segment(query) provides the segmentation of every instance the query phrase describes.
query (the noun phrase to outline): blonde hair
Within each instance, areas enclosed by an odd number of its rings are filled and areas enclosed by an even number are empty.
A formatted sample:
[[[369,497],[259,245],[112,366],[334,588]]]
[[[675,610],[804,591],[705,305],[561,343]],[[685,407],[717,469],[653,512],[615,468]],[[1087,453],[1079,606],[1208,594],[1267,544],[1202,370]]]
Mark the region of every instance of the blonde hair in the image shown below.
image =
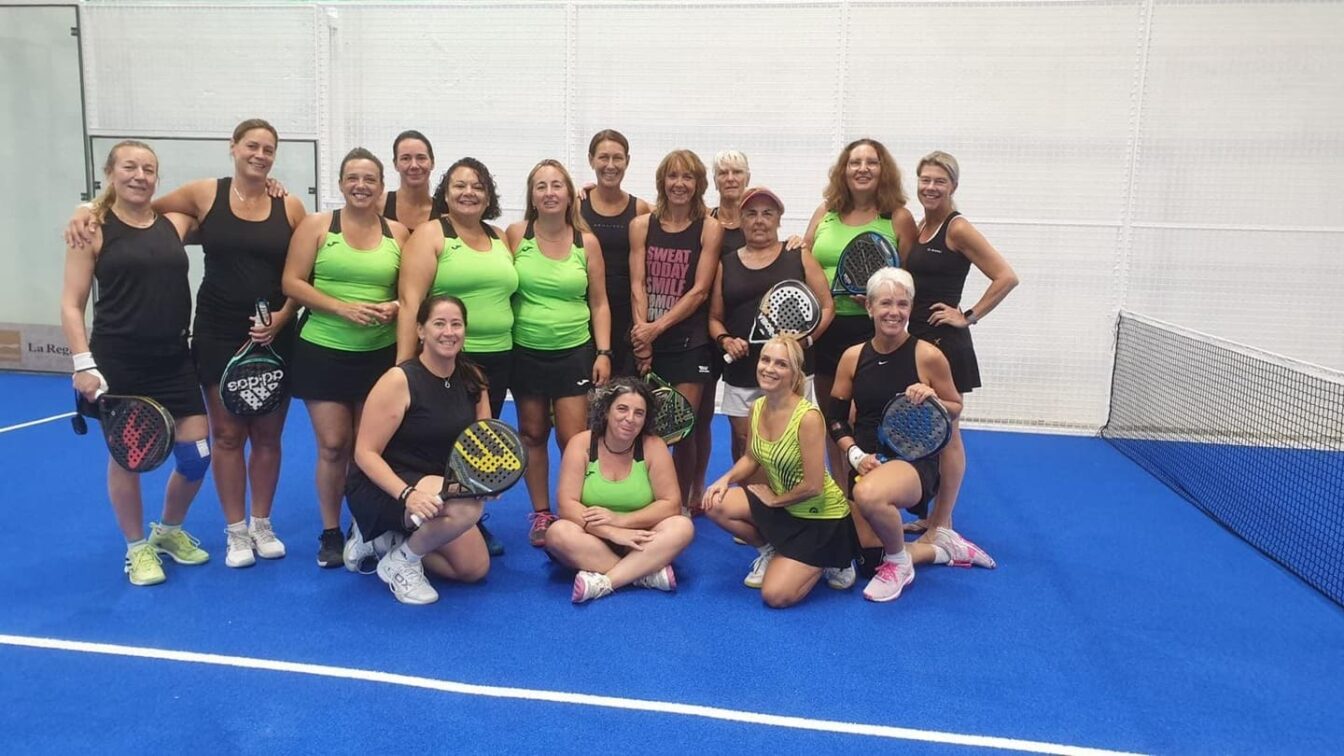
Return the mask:
[[[524,218],[529,221],[539,218],[539,212],[534,204],[532,196],[532,187],[536,175],[542,168],[551,167],[559,171],[565,183],[569,197],[566,213],[566,222],[573,228],[585,233],[589,230],[580,213],[580,204],[576,199],[576,190],[573,180],[566,168],[558,161],[554,159],[544,159],[535,166],[528,175],[527,180],[525,213]]]
[[[907,197],[903,190],[901,172],[894,158],[880,142],[864,137],[845,146],[830,170],[828,184],[823,194],[826,210],[842,214],[854,210],[855,203],[846,180],[846,169],[852,151],[858,147],[868,145],[876,151],[881,169],[878,177],[876,203],[879,214],[890,215],[907,204]]]
[[[806,383],[804,351],[798,339],[787,335],[776,335],[768,340],[762,347],[762,354],[766,348],[775,345],[783,347],[786,353],[786,357],[793,375],[791,390],[794,395],[803,396]]]
[[[866,286],[866,295],[869,301],[876,299],[884,286],[888,286],[903,288],[913,301],[915,294],[915,286],[911,272],[904,269],[892,267],[884,267],[875,272],[868,280]]]
[[[112,147],[108,154],[103,167],[103,175],[108,178],[107,184],[99,195],[91,204],[91,211],[96,221],[101,224],[105,219],[107,213],[116,199],[115,188],[110,180],[110,176],[117,161],[117,153],[124,148],[135,148],[144,149],[154,156],[157,166],[157,155],[151,147],[143,141],[128,139],[119,142]]]
[[[955,157],[943,151],[935,150],[922,157],[917,166],[916,176],[919,177],[925,167],[930,165],[938,167],[946,172],[953,186],[953,191],[958,186],[960,173],[959,164]],[[957,208],[955,202],[949,198],[949,203],[953,209]]]
[[[675,169],[691,172],[695,177],[695,188],[690,205],[690,220],[695,221],[705,217],[708,211],[703,199],[708,189],[708,178],[705,166],[701,160],[693,151],[686,149],[678,149],[667,154],[659,164],[655,175],[657,198],[653,214],[661,217],[667,209],[667,198],[665,180],[668,173]]]

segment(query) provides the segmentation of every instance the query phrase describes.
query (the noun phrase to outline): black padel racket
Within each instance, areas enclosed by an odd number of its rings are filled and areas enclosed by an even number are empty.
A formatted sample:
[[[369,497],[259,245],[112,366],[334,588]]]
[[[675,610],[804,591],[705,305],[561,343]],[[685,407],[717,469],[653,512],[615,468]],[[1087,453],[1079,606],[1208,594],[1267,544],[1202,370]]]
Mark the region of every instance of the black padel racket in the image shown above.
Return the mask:
[[[450,453],[444,475],[444,486],[440,494],[441,499],[488,497],[498,495],[508,490],[521,479],[528,463],[527,452],[517,431],[504,422],[494,419],[474,421],[459,434]],[[412,515],[411,519],[417,526],[422,524],[420,516]]]
[[[157,468],[171,455],[175,439],[175,424],[171,414],[161,405],[149,397],[102,394],[90,405],[76,392],[76,414],[71,418],[75,434],[84,435],[88,432],[87,422],[79,410],[96,409],[110,455],[121,468],[134,473],[148,472]]]
[[[785,335],[801,340],[814,331],[821,321],[821,305],[815,295],[804,282],[793,279],[787,279],[774,285],[762,296],[760,306],[747,340],[751,344],[764,344],[777,335]],[[724,361],[730,364],[733,360],[730,355],[724,354]]]
[[[879,270],[885,267],[900,267],[897,249],[890,239],[877,232],[868,231],[858,235],[848,243],[839,256],[831,288],[832,294],[843,295],[865,295],[868,279]]]
[[[651,371],[645,378],[653,387],[654,404],[651,430],[670,446],[684,440],[694,430],[695,418],[695,411],[688,400],[677,390]]]
[[[912,403],[903,393],[890,400],[885,408],[878,429],[878,437],[883,447],[891,451],[895,458],[911,462],[927,458],[939,453],[950,440],[952,425],[951,417],[940,401],[932,396],[918,404]],[[879,461],[888,461],[884,454],[878,453]]]
[[[288,373],[283,359],[269,346],[248,340],[229,361],[220,379],[219,392],[222,403],[228,411],[235,415],[246,417],[269,414],[279,408],[288,394]],[[265,299],[258,299],[256,306],[258,323],[269,326],[271,322],[271,315]]]

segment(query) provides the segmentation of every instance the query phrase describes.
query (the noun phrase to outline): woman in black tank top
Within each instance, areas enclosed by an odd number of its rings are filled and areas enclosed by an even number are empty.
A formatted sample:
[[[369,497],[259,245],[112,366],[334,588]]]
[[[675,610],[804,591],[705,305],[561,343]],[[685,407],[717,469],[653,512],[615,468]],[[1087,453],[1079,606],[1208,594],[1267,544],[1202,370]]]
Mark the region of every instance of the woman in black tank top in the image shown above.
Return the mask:
[[[708,332],[708,300],[718,262],[722,231],[717,221],[708,217],[703,199],[709,183],[704,163],[690,150],[678,150],[668,154],[655,171],[658,197],[654,213],[631,222],[632,346],[640,373],[655,372],[671,383],[696,408],[700,403],[707,383],[712,381],[709,362],[712,357]],[[691,494],[703,487],[703,481],[693,481],[698,451],[694,434],[677,445],[674,454],[683,501],[692,502]]]
[[[987,555],[953,531],[948,520],[915,543],[906,545],[901,511],[925,502],[937,488],[937,460],[879,462],[878,428],[886,403],[899,393],[916,403],[938,398],[954,419],[961,413],[961,397],[953,384],[947,360],[937,348],[908,334],[907,326],[915,290],[907,271],[887,267],[870,278],[867,291],[867,309],[874,323],[874,338],[845,350],[838,364],[827,413],[831,435],[857,476],[863,476],[853,485],[853,499],[865,523],[859,526],[861,546],[881,546],[884,555],[864,593],[866,599],[883,602],[896,599],[914,577],[913,563],[959,563],[974,561],[993,567]],[[856,421],[851,428],[849,420],[852,411]]]
[[[631,324],[630,247],[630,224],[636,217],[649,214],[652,210],[648,203],[622,190],[629,158],[629,141],[618,131],[607,129],[596,133],[589,142],[588,160],[597,180],[582,196],[580,210],[582,217],[599,241],[604,257],[608,304],[611,316],[612,377],[636,375],[636,367],[629,340]]]
[[[369,393],[354,445],[354,469],[346,485],[346,498],[359,530],[366,542],[346,549],[366,547],[369,556],[375,555],[374,546],[384,534],[377,573],[401,603],[432,604],[439,596],[426,577],[426,568],[437,576],[460,582],[478,582],[488,573],[490,562],[485,542],[476,525],[482,515],[483,499],[439,499],[444,483],[443,473],[455,439],[472,422],[490,417],[489,401],[478,369],[460,354],[466,336],[467,314],[461,301],[451,296],[432,296],[422,303],[416,317],[420,354],[387,371]]]
[[[393,154],[393,166],[400,176],[399,189],[386,192],[381,203],[383,216],[387,219],[400,222],[413,232],[421,223],[438,218],[430,192],[431,181],[434,164],[434,155],[431,143],[420,131],[408,130],[400,133],[394,141]]]
[[[93,216],[97,222],[91,244],[68,246],[61,300],[61,324],[74,362],[73,386],[85,402],[93,402],[100,393],[147,396],[161,403],[176,419],[175,470],[168,482],[162,517],[146,540],[139,477],[115,464],[108,464],[108,496],[127,545],[125,570],[134,585],[150,585],[165,580],[159,553],[167,554],[180,564],[201,564],[209,557],[181,527],[209,464],[208,427],[187,344],[191,302],[187,277],[188,263],[182,240],[194,226],[194,220],[180,213],[158,214],[151,203],[158,176],[158,159],[146,144],[128,140],[113,146],[104,168],[106,191],[94,202]],[[95,278],[99,287],[90,338],[85,326],[86,307]],[[80,411],[96,417],[97,413],[89,408]]]
[[[925,211],[916,246],[901,261],[914,278],[916,289],[909,332],[938,346],[948,359],[956,386],[964,395],[982,384],[970,331],[972,326],[997,307],[1018,283],[1017,275],[999,252],[955,209],[953,197],[958,185],[959,166],[953,156],[938,150],[922,158],[917,167],[919,200]],[[945,512],[950,526],[950,516],[957,499],[965,470],[965,450],[958,421],[953,427],[952,439],[941,456],[942,483],[934,513]],[[989,286],[973,306],[962,311],[960,305],[966,278],[972,264],[991,281]],[[927,524],[920,520],[912,526],[916,532]]]
[[[826,330],[834,316],[834,304],[822,269],[809,252],[801,248],[787,249],[779,239],[779,227],[784,209],[776,194],[764,188],[746,189],[740,211],[745,240],[741,248],[725,253],[721,260],[712,295],[709,319],[709,333],[722,351],[733,356],[734,362],[723,367],[724,387],[723,413],[729,417],[732,430],[732,458],[737,459],[745,452],[750,430],[750,405],[761,393],[756,381],[756,364],[762,347],[746,342],[763,296],[776,283],[788,279],[805,281],[821,303],[822,317],[813,339]],[[806,350],[805,371],[811,376],[811,348]]]

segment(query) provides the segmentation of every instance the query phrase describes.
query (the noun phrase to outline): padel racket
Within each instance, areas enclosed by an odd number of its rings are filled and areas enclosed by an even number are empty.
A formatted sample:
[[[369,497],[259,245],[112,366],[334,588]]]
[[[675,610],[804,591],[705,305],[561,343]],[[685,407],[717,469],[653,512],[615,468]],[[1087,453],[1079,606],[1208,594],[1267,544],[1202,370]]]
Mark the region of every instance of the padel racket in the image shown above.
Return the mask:
[[[282,404],[288,393],[288,374],[284,361],[270,346],[248,340],[229,361],[220,379],[219,390],[222,404],[232,414],[244,417],[264,415],[274,411]],[[257,322],[268,327],[272,321],[268,305],[264,299],[258,299],[256,305]]]
[[[88,434],[87,422],[80,411],[91,406],[96,409],[110,455],[117,464],[129,472],[138,473],[148,472],[157,468],[171,455],[175,439],[175,423],[170,413],[159,403],[148,397],[102,394],[90,405],[76,392],[76,413],[72,418],[72,425],[76,435]]]
[[[747,340],[751,344],[764,344],[776,335],[786,335],[801,340],[811,333],[821,322],[821,305],[815,295],[804,282],[793,279],[787,279],[774,285],[762,296],[760,306]],[[730,355],[724,354],[724,361],[730,364],[733,360]]]
[[[838,295],[866,295],[867,282],[872,275],[884,267],[899,267],[899,257],[896,247],[888,238],[877,232],[869,231],[858,235],[848,243],[839,256],[831,289],[832,293]]]
[[[695,411],[688,400],[678,390],[650,371],[645,378],[654,387],[653,392],[655,405],[651,422],[653,432],[660,437],[670,446],[684,440],[694,430],[695,418]]]
[[[440,499],[475,498],[499,495],[513,486],[521,479],[528,463],[527,452],[517,431],[502,421],[491,419],[477,420],[462,431],[454,443],[444,474],[444,486],[440,494]],[[412,514],[411,519],[418,526],[422,524],[421,517]]]
[[[897,458],[911,463],[937,454],[949,443],[952,427],[952,421],[945,407],[935,397],[931,397],[918,404],[914,404],[902,393],[891,400],[885,408],[878,429],[878,440]],[[884,462],[890,460],[878,452],[878,459]]]

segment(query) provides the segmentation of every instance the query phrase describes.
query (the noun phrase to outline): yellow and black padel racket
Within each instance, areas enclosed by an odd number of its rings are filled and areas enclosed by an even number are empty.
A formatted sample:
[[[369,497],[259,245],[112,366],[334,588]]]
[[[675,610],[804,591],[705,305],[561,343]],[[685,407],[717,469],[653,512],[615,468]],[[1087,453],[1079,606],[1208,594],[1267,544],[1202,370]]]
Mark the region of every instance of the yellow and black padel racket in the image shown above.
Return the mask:
[[[444,478],[445,486],[440,498],[473,498],[499,495],[515,485],[522,477],[528,461],[526,450],[517,431],[507,424],[494,418],[477,421],[466,427],[458,437],[450,454]]]

